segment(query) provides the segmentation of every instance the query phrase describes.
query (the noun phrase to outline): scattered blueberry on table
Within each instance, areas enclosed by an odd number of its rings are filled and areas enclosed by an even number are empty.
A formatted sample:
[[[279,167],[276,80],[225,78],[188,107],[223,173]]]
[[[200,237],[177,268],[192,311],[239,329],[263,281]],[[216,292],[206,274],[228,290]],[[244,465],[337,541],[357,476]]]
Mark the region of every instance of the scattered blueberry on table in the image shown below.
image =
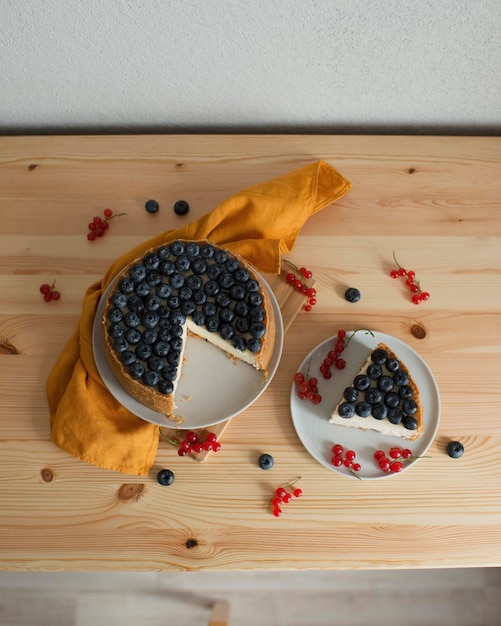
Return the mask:
[[[259,457],[258,461],[260,469],[266,470],[270,469],[273,465],[274,464],[274,460],[272,456],[268,454],[263,454]]]
[[[163,469],[158,472],[157,477],[157,481],[163,486],[168,486],[172,484],[174,480],[174,473],[170,470],[167,469]]]
[[[347,301],[351,303],[355,303],[359,301],[361,297],[361,294],[359,290],[355,288],[348,288],[345,293],[345,297]]]
[[[148,200],[145,204],[145,208],[147,212],[152,214],[157,212],[159,209],[159,204],[157,201],[153,200]]]
[[[447,446],[446,450],[448,455],[452,458],[458,458],[462,456],[464,452],[464,445],[457,441],[450,441],[447,445]]]
[[[189,203],[183,200],[178,200],[174,205],[174,211],[176,214],[181,216],[187,214],[189,210]]]

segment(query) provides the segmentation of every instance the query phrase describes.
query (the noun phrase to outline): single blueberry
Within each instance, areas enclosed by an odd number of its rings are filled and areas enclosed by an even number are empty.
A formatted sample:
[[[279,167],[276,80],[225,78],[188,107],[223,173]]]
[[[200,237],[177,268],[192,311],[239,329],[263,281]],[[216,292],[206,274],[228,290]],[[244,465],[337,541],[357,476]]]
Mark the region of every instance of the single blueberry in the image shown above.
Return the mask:
[[[219,326],[219,318],[215,316],[211,316],[206,319],[206,321],[205,326],[209,332],[215,332],[218,330]]]
[[[361,294],[359,290],[355,288],[348,288],[345,293],[345,299],[349,302],[351,303],[355,303],[359,301],[361,297]]]
[[[136,295],[132,295],[134,296],[129,297],[127,304],[130,311],[140,312],[144,310],[145,306],[142,298]]]
[[[115,324],[119,322],[123,319],[124,315],[121,309],[117,308],[111,308],[108,313],[108,320],[113,323],[115,323]]]
[[[457,441],[450,441],[447,445],[446,450],[448,455],[452,458],[458,458],[462,456],[464,452],[464,447],[462,443]]]
[[[207,269],[207,277],[211,280],[215,280],[222,274],[224,270],[223,269],[220,265],[214,263],[210,265]]]
[[[127,294],[129,294],[133,292],[135,287],[133,281],[129,278],[124,278],[120,280],[119,285],[119,289],[122,293]]]
[[[218,315],[221,321],[224,322],[228,322],[228,323],[232,322],[235,316],[235,314],[234,310],[228,307],[222,307],[219,311]]]
[[[247,317],[249,314],[250,309],[248,305],[244,302],[243,301],[239,301],[235,303],[234,309],[236,314],[241,317]],[[255,320],[258,321],[263,321],[261,320]]]
[[[382,399],[383,396],[381,391],[375,388],[370,388],[366,390],[365,395],[365,401],[372,405],[377,405],[375,404],[381,403]]]
[[[164,260],[160,263],[159,270],[163,275],[169,276],[175,272],[175,265],[173,261],[168,260]]]
[[[399,369],[394,373],[393,378],[395,384],[399,386],[408,385],[409,381],[409,377],[407,372],[405,370]]]
[[[180,311],[173,311],[172,313],[171,311],[170,319],[173,325],[176,325],[176,331],[175,336],[181,336],[182,332],[182,328],[181,328],[179,334],[177,331],[177,326],[183,327],[182,326],[185,324],[186,320],[186,315],[184,314]]]
[[[248,292],[255,293],[259,291],[259,283],[255,280],[249,280],[246,284],[246,289]]]
[[[371,406],[368,402],[363,401],[359,402],[355,405],[355,411],[358,416],[361,417],[365,418],[370,416],[371,412]]]
[[[198,326],[203,326],[205,323],[205,315],[201,312],[203,311],[195,311],[192,315],[192,322]]]
[[[202,280],[199,275],[191,274],[185,278],[185,285],[191,289],[192,290],[196,290],[201,289],[202,285]]]
[[[150,370],[145,372],[142,379],[145,385],[152,387],[157,385],[160,379],[159,375],[157,372],[153,371]]]
[[[168,246],[161,246],[161,247],[157,249],[156,253],[158,257],[161,261],[168,259],[168,258],[170,254],[170,250]]]
[[[203,305],[207,302],[207,298],[206,294],[202,291],[198,289],[194,291],[193,290],[193,294],[192,298],[196,305],[199,306]]]
[[[163,341],[169,342],[172,337],[172,335],[170,331],[170,324],[169,322],[169,327],[164,329],[165,328],[161,328],[158,333],[158,336],[159,342],[165,342]]]
[[[142,337],[143,341],[148,345],[152,345],[157,341],[158,335],[157,331],[155,329],[151,328],[152,329],[147,329],[143,332]]]
[[[128,344],[134,345],[138,344],[141,340],[141,333],[136,329],[138,328],[131,328],[126,331],[125,336],[126,340],[130,343]]]
[[[392,357],[387,360],[385,365],[388,371],[392,373],[396,372],[399,368],[400,366],[399,361],[395,358]]]
[[[151,356],[148,360],[148,366],[150,370],[151,371],[158,372],[162,371],[165,365],[165,364],[162,358],[155,355]]]
[[[219,328],[219,333],[222,339],[227,340],[231,339],[234,336],[235,332],[235,328],[229,323],[222,323]]]
[[[122,293],[120,292],[116,292],[112,297],[112,302],[113,306],[120,308],[122,308],[127,305],[127,300],[126,296]]]
[[[415,400],[411,399],[406,399],[402,404],[402,408],[403,412],[407,415],[414,415],[418,410],[418,406]]]
[[[163,305],[158,309],[157,313],[159,316],[160,320],[168,320],[170,317],[171,309],[167,306]]]
[[[215,298],[215,302],[218,307],[227,307],[231,304],[231,299],[228,293],[219,291],[221,292],[218,292]]]
[[[344,418],[351,418],[354,416],[355,412],[355,407],[352,403],[346,402],[344,402],[339,405],[338,410],[339,415]]]
[[[182,337],[183,333],[183,329],[182,325],[174,323],[170,326],[170,330],[172,337]]]
[[[232,273],[236,271],[239,267],[240,265],[237,259],[229,257],[225,263],[225,268],[228,272]]]
[[[206,302],[202,307],[202,312],[208,317],[216,315],[217,311],[217,306],[212,302]]]
[[[175,381],[177,374],[177,368],[171,365],[166,365],[163,369],[161,373],[163,379],[171,381]]]
[[[162,380],[159,381],[158,386],[158,391],[163,394],[167,395],[172,394],[173,390],[174,390],[174,386],[172,381],[162,379]]]
[[[154,253],[149,253],[144,256],[143,261],[145,267],[147,271],[157,270],[159,266],[160,262],[160,260],[156,254]]]
[[[146,282],[148,286],[154,287],[158,285],[162,282],[162,277],[159,271],[153,270],[148,273],[146,277]]]
[[[153,199],[149,200],[145,203],[145,208],[148,213],[152,214],[156,213],[159,209],[159,203]]]
[[[401,423],[404,417],[404,415],[401,409],[397,407],[393,407],[395,408],[389,408],[387,417],[388,417],[389,422],[395,425],[397,425]]]
[[[206,273],[207,271],[208,265],[206,261],[201,258],[197,258],[192,261],[191,268],[195,275],[202,275]]]
[[[214,296],[218,293],[220,288],[218,282],[215,280],[209,280],[204,286],[204,291],[208,297]]]
[[[128,366],[135,362],[136,361],[136,357],[134,353],[134,352],[127,350],[120,354],[120,360],[124,366]]]
[[[235,323],[235,326],[238,332],[243,333],[243,334],[248,332],[250,328],[250,323],[248,319],[246,318],[238,318]]]
[[[388,355],[387,351],[381,348],[376,348],[372,353],[371,358],[373,362],[379,365],[383,365],[386,361],[388,357]]]
[[[377,382],[378,390],[379,388],[382,392],[386,393],[392,390],[394,386],[394,382],[393,379],[389,376],[384,375],[379,378]]]
[[[242,267],[239,267],[234,273],[235,280],[240,284],[244,284],[248,282],[250,278],[250,274],[249,274],[248,270]]]
[[[136,290],[136,295],[140,297],[146,297],[150,292],[150,287],[146,282],[142,282],[137,285]]]
[[[230,291],[230,295],[232,299],[236,300],[241,301],[245,298],[246,291],[243,285],[236,284],[231,287]]]
[[[234,335],[232,339],[232,344],[234,348],[240,351],[245,351],[246,347],[246,342],[244,338],[240,335]]]
[[[152,353],[152,348],[148,345],[144,343],[140,342],[136,347],[135,351],[136,357],[143,361],[146,361],[151,357]]]
[[[191,299],[189,300],[183,301],[181,304],[181,312],[185,314],[186,316],[190,316],[196,311],[197,307],[196,303],[192,300]]]
[[[141,324],[141,321],[139,316],[136,312],[132,311],[129,311],[125,316],[124,321],[125,323],[128,328],[135,328]]]
[[[224,272],[218,277],[218,281],[221,286],[225,289],[230,289],[231,287],[235,282],[234,278],[232,274],[228,272]]]
[[[248,296],[248,301],[249,305],[254,307],[258,307],[262,305],[262,297],[259,293],[255,292],[253,292]]]
[[[253,338],[260,339],[265,335],[266,331],[266,327],[260,322],[255,322],[251,324],[250,329],[250,333]]]
[[[122,353],[128,350],[129,345],[124,337],[119,337],[114,340],[114,345],[113,343],[116,352],[118,353]]]
[[[171,251],[174,256],[179,256],[183,254],[185,250],[185,246],[183,242],[179,241],[174,241],[176,242],[171,243],[170,247]]]
[[[168,486],[172,484],[174,480],[174,474],[171,470],[165,469],[163,469],[158,472],[157,477],[157,482],[163,486]],[[160,391],[160,387],[159,385],[159,389]]]
[[[222,249],[216,249],[214,253],[214,257],[217,263],[221,265],[225,263],[228,258],[228,255],[226,251]]]
[[[356,389],[360,391],[364,391],[369,388],[370,384],[370,380],[368,376],[366,375],[360,374],[355,377],[353,385]]]
[[[247,348],[250,352],[255,353],[259,352],[261,349],[261,343],[258,339],[254,338],[250,338],[247,342]]]
[[[398,407],[400,403],[400,399],[397,393],[393,392],[389,392],[385,394],[384,401],[385,405],[389,408],[394,408]]]
[[[178,215],[182,216],[188,213],[189,209],[189,203],[183,200],[179,200],[177,201],[176,201],[173,208],[174,208],[174,212]]]
[[[264,320],[265,316],[265,312],[263,308],[261,307],[251,307],[248,314],[248,317],[251,322],[261,322]]]
[[[381,366],[374,363],[371,363],[367,368],[367,374],[370,379],[374,380],[378,378],[382,375],[382,368]]]
[[[192,293],[193,295],[192,289],[186,285],[184,285],[178,290],[178,295],[181,301],[183,301],[190,300],[192,297]]]
[[[144,314],[141,319],[143,324],[146,328],[156,328],[154,327],[158,325],[159,317],[157,313],[149,311]]]
[[[153,346],[153,351],[155,355],[161,357],[165,357],[168,353],[170,349],[170,343],[166,341],[157,341]]]
[[[143,365],[141,363],[135,362],[130,366],[128,371],[132,378],[137,380],[141,379],[144,374],[145,369]]]
[[[215,252],[213,246],[209,244],[202,246],[200,250],[200,254],[204,259],[208,259],[213,257]]]
[[[178,367],[181,357],[181,353],[176,351],[171,351],[167,356],[167,360],[170,365]]]
[[[156,292],[155,292],[158,297],[164,299],[168,298],[172,293],[172,288],[169,284],[165,283],[161,283],[163,284],[159,284],[156,288]]]
[[[200,247],[198,243],[194,242],[188,242],[185,249],[187,255],[192,258],[198,256],[200,253]]]
[[[382,420],[386,418],[387,416],[388,410],[386,406],[382,403],[379,403],[372,405],[372,415],[375,419]]]
[[[348,387],[344,389],[343,397],[344,397],[346,401],[353,403],[357,401],[359,397],[359,391],[353,387]]]
[[[156,295],[150,295],[145,298],[144,302],[145,306],[148,311],[156,311],[160,308],[161,304],[161,302],[160,298]]]
[[[169,307],[171,310],[178,309],[180,305],[180,300],[178,296],[177,295],[173,295],[168,298],[167,303]]]
[[[262,454],[259,456],[258,463],[260,468],[264,470],[268,470],[269,469],[273,466],[274,462],[274,460],[272,456],[268,454]]]
[[[403,423],[402,421],[404,427],[409,430],[413,430],[417,429],[418,425],[417,421],[414,417],[410,416],[404,416],[403,421]]]
[[[109,328],[109,333],[112,338],[116,338],[123,337],[125,333],[125,329],[123,325],[119,323],[115,324],[112,324]]]
[[[413,394],[413,391],[411,387],[407,385],[402,385],[399,389],[398,391],[399,395],[402,399],[408,399],[412,398]]]
[[[186,272],[190,267],[191,262],[188,256],[184,254],[179,256],[178,256],[175,262],[175,264],[177,271],[182,272]]]

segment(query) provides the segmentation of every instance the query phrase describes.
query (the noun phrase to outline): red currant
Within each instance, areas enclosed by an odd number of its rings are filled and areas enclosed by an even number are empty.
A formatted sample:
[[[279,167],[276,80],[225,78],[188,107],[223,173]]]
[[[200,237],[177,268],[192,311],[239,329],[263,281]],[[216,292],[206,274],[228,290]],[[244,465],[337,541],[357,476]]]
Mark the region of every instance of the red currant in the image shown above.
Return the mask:
[[[400,275],[398,271],[399,270],[393,270],[390,272],[390,276],[395,279],[399,277]]]
[[[358,463],[353,463],[352,468],[356,473],[357,472],[361,470],[361,465]]]
[[[282,510],[280,508],[276,507],[274,507],[272,512],[275,517],[280,517],[282,514]]]
[[[356,455],[355,451],[351,450],[347,450],[345,454],[345,458],[350,461],[353,461],[356,457]]]
[[[94,241],[96,238],[96,234],[92,231],[87,234],[87,239],[90,241]]]
[[[304,382],[305,378],[303,373],[299,372],[298,372],[294,375],[294,379],[295,384],[299,385]]]
[[[287,493],[285,489],[282,487],[280,487],[276,489],[275,494],[278,498],[282,499],[285,495]]]
[[[40,286],[40,293],[44,295],[50,292],[51,288],[50,285],[45,283]]]
[[[334,467],[339,467],[343,464],[343,460],[341,456],[339,455],[335,455],[332,459],[332,465],[336,466]]]
[[[287,492],[282,496],[282,502],[284,503],[288,503],[292,500],[292,496],[291,493]]]
[[[60,292],[57,290],[53,290],[52,293],[52,299],[55,300],[59,300],[61,296]]]
[[[335,363],[335,367],[338,369],[344,369],[346,366],[346,362],[344,359],[340,358],[338,358]]]
[[[295,488],[293,492],[294,497],[296,497],[297,498],[302,496],[302,490],[299,488]]]
[[[194,431],[189,431],[186,435],[186,440],[189,442],[194,443],[198,441],[198,433]]]
[[[193,445],[193,451],[198,454],[199,453],[201,453],[204,449],[203,445],[202,443],[197,441]]]
[[[275,508],[277,507],[279,508],[282,502],[281,498],[280,498],[276,496],[271,499],[271,506]]]
[[[107,208],[103,211],[105,217],[108,218],[110,218],[112,215],[113,214],[111,209]]]
[[[396,447],[392,447],[394,448],[391,448],[389,453],[392,458],[395,459],[399,458],[402,456],[402,452],[400,448]]]
[[[390,468],[392,472],[398,473],[402,471],[403,469],[403,464],[399,461],[395,461],[391,463]]]
[[[377,460],[384,458],[386,456],[383,450],[377,450],[374,454],[374,458]]]
[[[342,455],[342,454],[344,450],[343,446],[342,446],[339,444],[334,444],[332,448],[332,452],[336,455]]]
[[[406,448],[402,450],[402,457],[406,459],[407,459],[413,456],[411,455],[413,454],[411,450]]]

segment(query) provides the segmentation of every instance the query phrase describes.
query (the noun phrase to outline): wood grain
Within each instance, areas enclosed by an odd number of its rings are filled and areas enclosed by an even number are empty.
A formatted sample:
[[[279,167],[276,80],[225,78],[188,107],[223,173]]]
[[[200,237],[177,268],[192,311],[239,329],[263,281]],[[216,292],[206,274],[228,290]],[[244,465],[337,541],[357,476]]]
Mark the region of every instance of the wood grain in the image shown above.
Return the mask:
[[[499,378],[501,367],[501,222],[499,218],[501,139],[491,137],[241,136],[154,136],[0,137],[0,497],[0,570],[200,570],[501,566],[501,434]],[[287,330],[282,361],[270,386],[252,407],[226,424],[222,451],[198,464],[178,457],[173,447],[162,441],[150,476],[141,478],[95,468],[68,455],[51,443],[45,389],[46,376],[78,321],[83,294],[119,255],[146,238],[199,217],[233,193],[321,158],[334,166],[354,184],[348,195],[308,220],[289,259],[314,271],[319,301],[309,315],[285,306]],[[340,328],[368,327],[397,336],[420,353],[433,371],[440,389],[442,409],[440,428],[429,455],[400,476],[384,481],[351,481],[323,468],[304,450],[294,430],[288,408],[292,377],[306,352]],[[418,306],[412,305],[402,284],[389,278],[393,250],[402,264],[415,270],[432,299]],[[293,502],[279,520],[270,515],[268,504],[273,489],[301,474],[304,497]],[[127,212],[99,242],[86,241],[87,222],[106,207]],[[59,302],[45,303],[38,292],[39,284],[55,280],[63,296]],[[466,451],[462,459],[451,460],[443,450],[450,439],[462,440]],[[166,466],[177,475],[171,487],[160,487],[155,474]],[[188,218],[176,217],[171,206],[181,197],[191,203]],[[274,454],[275,465],[268,473],[258,469],[257,458],[263,452]],[[342,297],[347,286],[358,286],[363,298],[354,306]],[[269,277],[280,301],[290,293],[281,277]],[[155,197],[162,207],[155,216],[145,213],[144,201]],[[422,339],[411,333],[418,326]]]

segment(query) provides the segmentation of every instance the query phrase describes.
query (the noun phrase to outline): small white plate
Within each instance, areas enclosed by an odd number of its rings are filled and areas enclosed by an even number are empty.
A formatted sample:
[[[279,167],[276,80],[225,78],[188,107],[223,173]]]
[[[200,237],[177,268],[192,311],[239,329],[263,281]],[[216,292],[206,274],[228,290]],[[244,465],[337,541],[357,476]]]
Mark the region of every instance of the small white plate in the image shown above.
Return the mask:
[[[293,423],[299,438],[308,452],[320,463],[330,470],[352,478],[356,478],[345,466],[335,467],[332,464],[332,445],[341,444],[345,451],[352,448],[357,454],[356,460],[361,464],[361,470],[357,474],[360,479],[378,479],[398,475],[394,473],[385,473],[379,467],[373,453],[380,449],[385,451],[388,457],[391,447],[409,448],[415,457],[422,457],[430,446],[438,429],[440,414],[440,400],[438,388],[432,372],[419,354],[408,345],[396,338],[384,333],[373,331],[373,337],[368,331],[360,330],[355,334],[342,356],[348,365],[342,370],[332,369],[332,378],[327,380],[323,378],[319,368],[327,354],[335,345],[337,336],[327,339],[315,347],[305,358],[297,370],[306,375],[309,363],[310,370],[309,375],[318,378],[318,390],[323,399],[317,406],[308,400],[299,400],[296,384],[292,385],[290,404]],[[409,370],[420,391],[423,413],[424,433],[415,441],[410,441],[397,437],[389,437],[372,430],[363,431],[359,429],[329,424],[330,414],[341,398],[346,387],[351,385],[353,379],[370,353],[379,342],[384,342],[398,355]],[[404,471],[410,468],[418,459],[403,461]],[[348,338],[353,333],[346,333]]]
[[[273,292],[264,279],[260,278],[270,297],[275,318],[276,330],[276,340],[266,379],[263,372],[257,370],[247,363],[229,358],[223,351],[203,340],[191,336],[187,337],[182,375],[175,393],[177,407],[174,414],[183,421],[178,426],[183,429],[196,429],[210,426],[229,420],[246,409],[258,399],[273,379],[279,364],[282,352],[284,331],[280,307]],[[101,320],[109,293],[113,287],[113,282],[102,296],[98,305],[93,326],[93,341],[94,357],[98,371],[111,394],[127,409],[144,420],[163,427],[174,428],[177,424],[165,416],[144,406],[124,390],[115,377],[105,357],[103,339],[101,329]]]

